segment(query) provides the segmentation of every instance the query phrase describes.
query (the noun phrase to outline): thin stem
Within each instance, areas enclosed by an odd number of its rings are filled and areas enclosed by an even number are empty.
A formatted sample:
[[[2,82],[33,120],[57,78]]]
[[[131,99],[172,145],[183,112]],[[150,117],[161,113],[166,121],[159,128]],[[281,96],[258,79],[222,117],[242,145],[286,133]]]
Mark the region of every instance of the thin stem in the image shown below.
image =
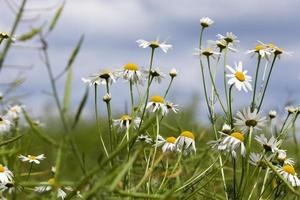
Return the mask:
[[[210,77],[213,88],[212,93],[213,91],[216,95],[221,106],[221,107],[225,114],[227,114],[224,106],[222,102],[219,94],[216,87],[215,82],[215,81],[212,74],[210,65],[210,61],[209,56],[207,56],[207,60],[209,72]],[[213,102],[213,99],[212,100]]]
[[[259,71],[260,64],[261,60],[261,56],[258,52],[258,61],[256,69],[255,79],[254,84],[253,96],[251,106],[251,112],[253,112],[255,108],[255,98],[256,94],[257,82]]]
[[[134,102],[133,87],[133,83],[131,79],[130,81],[130,90],[131,104],[131,114],[133,114],[134,110]]]
[[[33,162],[31,162],[29,171],[27,177],[26,181],[27,180],[28,181],[30,177],[30,175],[32,171],[33,166]]]
[[[110,99],[109,101],[105,101],[107,109],[108,117],[109,134],[110,144],[110,150],[112,153],[113,149],[113,142],[112,135],[113,137],[112,124],[112,114],[111,110]],[[110,94],[109,85],[109,79],[106,79],[106,90],[107,94]]]
[[[254,185],[253,186],[249,195],[248,200],[250,200],[256,187],[258,183],[258,180],[260,179],[257,178]],[[259,177],[261,172],[261,168],[259,168],[259,171],[257,177]]]
[[[259,111],[262,105],[264,98],[266,90],[268,86],[271,75],[274,65],[275,61],[277,57],[277,54],[275,54],[271,65],[269,73],[267,79],[262,95],[258,108],[258,112]]]
[[[260,194],[260,199],[259,200],[261,199],[264,192],[266,183],[269,175],[269,168],[266,169],[268,170],[266,170],[263,182]]]
[[[232,155],[233,165],[233,172],[234,170],[233,177],[233,196],[234,194],[233,199],[236,199],[237,195],[236,197],[236,161],[234,157]]]
[[[223,75],[223,77],[224,91],[227,105],[228,108],[229,102],[227,91],[227,86],[226,73],[226,69],[227,57],[227,53],[228,51],[227,46],[224,50],[224,64],[223,71],[224,69]]]
[[[139,131],[141,127],[141,126],[145,113],[148,100],[149,96],[150,86],[152,82],[152,79],[154,79],[150,77],[152,77],[151,73],[152,69],[153,61],[154,56],[155,48],[152,48],[151,51],[150,62],[149,71],[148,80],[146,92],[146,96],[144,105],[142,114],[141,119],[139,126]]]
[[[109,157],[109,155],[103,139],[102,134],[100,127],[100,120],[98,114],[98,101],[97,88],[97,84],[94,84],[94,87],[95,91],[94,89],[95,96],[94,101],[95,111],[96,121],[97,127],[99,134],[101,143],[107,157],[108,159]]]
[[[164,95],[164,97],[165,99],[167,95],[172,84],[174,77],[171,77],[169,84],[166,91]]]
[[[229,89],[229,102],[228,107],[229,105],[229,116],[230,120],[229,118],[230,122],[232,128],[233,127],[233,123],[232,108],[232,89],[234,85],[235,84],[232,84]]]

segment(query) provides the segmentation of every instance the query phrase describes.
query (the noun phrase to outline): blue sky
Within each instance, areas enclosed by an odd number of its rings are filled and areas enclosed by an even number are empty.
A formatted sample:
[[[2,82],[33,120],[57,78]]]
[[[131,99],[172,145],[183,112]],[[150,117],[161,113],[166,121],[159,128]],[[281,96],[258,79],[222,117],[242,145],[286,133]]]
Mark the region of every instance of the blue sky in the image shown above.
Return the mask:
[[[64,11],[56,28],[49,38],[51,62],[57,74],[66,64],[68,57],[81,34],[85,34],[85,40],[80,53],[74,65],[73,103],[75,107],[84,91],[84,86],[79,78],[95,72],[102,68],[120,68],[128,62],[134,62],[142,66],[147,66],[149,61],[149,50],[137,48],[136,40],[142,38],[148,40],[152,40],[159,36],[163,40],[165,39],[175,47],[167,54],[160,52],[156,54],[154,65],[159,67],[167,74],[170,69],[174,67],[178,69],[180,73],[171,90],[169,99],[182,106],[190,104],[193,93],[200,96],[200,105],[204,103],[202,91],[198,61],[193,54],[198,42],[199,26],[199,19],[204,16],[208,16],[216,22],[205,32],[205,39],[216,39],[217,33],[233,32],[239,38],[238,52],[230,55],[229,64],[239,60],[243,61],[250,74],[253,75],[256,61],[244,53],[248,49],[253,48],[258,40],[275,43],[286,50],[295,53],[291,57],[285,56],[277,63],[265,101],[265,111],[274,108],[283,111],[283,105],[289,100],[293,100],[299,104],[299,97],[300,71],[298,57],[300,50],[299,8],[300,4],[298,0],[279,1],[275,0],[254,0],[250,1],[230,0],[193,0],[185,1],[175,0],[171,1],[153,0],[149,1],[133,0],[104,0],[68,0],[66,4]],[[18,93],[27,93],[31,94],[24,101],[32,111],[38,115],[40,110],[45,104],[54,102],[52,98],[42,92],[49,91],[50,86],[45,68],[39,60],[38,52],[33,49],[26,49],[15,46],[11,50],[5,64],[33,65],[33,69],[20,71],[6,67],[0,74],[1,82],[7,82],[20,73],[28,80],[18,89]],[[119,110],[124,108],[124,98],[127,102],[129,98],[126,84],[118,83],[113,86],[112,90],[114,109]],[[4,0],[0,0],[0,25],[1,31],[9,31],[15,17]],[[45,1],[29,0],[27,7],[28,11],[24,17],[28,19],[36,16],[40,13],[35,8],[54,7],[62,1],[44,0]],[[32,25],[36,27],[51,19],[55,10],[51,9],[42,13]],[[249,94],[238,93],[236,105],[243,106],[248,102]],[[29,30],[32,24],[25,21],[16,32],[17,36]],[[166,88],[168,81],[163,84],[154,86],[151,92],[155,94],[160,94],[162,89]],[[37,46],[37,40],[22,45]],[[64,82],[60,81],[58,85],[62,92]],[[206,113],[206,109],[200,106],[200,113]],[[92,100],[87,107],[92,108]],[[21,1],[10,1],[17,3]]]

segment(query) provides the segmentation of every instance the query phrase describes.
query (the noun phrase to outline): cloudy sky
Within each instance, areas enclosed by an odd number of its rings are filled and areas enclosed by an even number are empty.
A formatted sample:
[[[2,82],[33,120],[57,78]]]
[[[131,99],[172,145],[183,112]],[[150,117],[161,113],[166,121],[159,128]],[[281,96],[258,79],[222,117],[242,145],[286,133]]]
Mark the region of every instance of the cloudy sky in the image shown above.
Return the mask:
[[[152,40],[158,37],[162,40],[166,40],[175,47],[166,54],[159,52],[155,55],[154,65],[160,67],[166,74],[173,67],[179,70],[180,74],[171,89],[169,99],[181,105],[188,105],[193,95],[199,95],[200,99],[199,105],[204,105],[198,61],[193,54],[198,42],[199,28],[199,19],[204,16],[208,16],[216,22],[207,31],[204,38],[215,40],[218,33],[233,32],[239,38],[238,52],[229,56],[228,64],[233,65],[234,61],[241,60],[252,76],[257,62],[244,53],[247,49],[253,48],[258,40],[275,43],[286,50],[293,52],[293,56],[285,56],[277,63],[265,101],[265,112],[272,108],[282,110],[285,102],[292,100],[299,104],[300,67],[297,59],[300,52],[300,28],[299,0],[293,0],[280,1],[276,0],[253,0],[249,1],[231,0],[191,0],[187,1],[175,0],[170,1],[162,0],[108,0],[67,0],[66,5],[58,25],[48,38],[51,62],[54,68],[55,73],[59,73],[65,66],[69,55],[81,34],[85,34],[85,40],[74,66],[73,97],[73,105],[77,104],[84,91],[84,86],[79,78],[98,71],[102,68],[119,68],[130,61],[142,66],[148,66],[150,50],[137,48],[136,39]],[[33,112],[35,113],[47,103],[53,103],[53,99],[46,94],[50,87],[46,69],[39,60],[39,54],[34,48],[28,49],[16,44],[10,51],[5,64],[10,65],[33,66],[32,70],[22,70],[5,67],[1,72],[0,76],[1,86],[19,75],[25,77],[26,81],[18,90],[18,94],[31,94],[22,101],[30,107],[34,106]],[[50,20],[55,9],[62,1],[46,0],[28,0],[23,23],[19,27],[15,35],[19,35]],[[20,0],[0,0],[0,30],[9,32],[14,19],[14,13],[7,3],[13,8],[21,2]],[[112,86],[113,103],[115,109],[123,109],[125,103],[129,98],[127,84],[118,83]],[[242,106],[249,102],[249,94],[238,93],[235,102],[237,106]],[[167,78],[164,84],[153,87],[151,94],[162,94],[168,83]],[[37,39],[22,46],[38,46]],[[62,93],[64,81],[57,82]],[[206,110],[200,106],[200,112],[205,114]],[[92,99],[91,97],[88,107],[92,108]],[[221,78],[218,83],[222,82]]]

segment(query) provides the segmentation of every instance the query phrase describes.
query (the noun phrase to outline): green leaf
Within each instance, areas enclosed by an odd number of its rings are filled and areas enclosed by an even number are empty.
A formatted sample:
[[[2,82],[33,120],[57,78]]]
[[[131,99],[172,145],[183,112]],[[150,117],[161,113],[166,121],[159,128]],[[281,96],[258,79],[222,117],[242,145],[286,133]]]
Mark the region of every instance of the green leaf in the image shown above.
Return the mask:
[[[89,87],[87,86],[83,97],[80,103],[76,113],[72,127],[72,129],[75,128],[79,120],[83,109],[87,101],[89,92]]]
[[[82,35],[79,40],[72,53],[69,59],[67,66],[64,71],[66,70],[67,72],[67,76],[65,86],[64,100],[63,109],[64,112],[68,112],[69,107],[70,103],[71,94],[72,84],[73,73],[72,66],[74,62],[74,61],[77,56],[82,44],[84,37],[83,35]]]
[[[24,34],[18,37],[18,40],[21,41],[25,41],[29,40],[35,36],[42,31],[42,30],[41,26],[40,28],[35,28],[31,29],[31,31]]]
[[[62,3],[62,4],[58,9],[55,14],[54,18],[53,18],[48,30],[48,32],[51,32],[53,30],[57,23],[60,17],[62,12],[65,5],[65,2]]]

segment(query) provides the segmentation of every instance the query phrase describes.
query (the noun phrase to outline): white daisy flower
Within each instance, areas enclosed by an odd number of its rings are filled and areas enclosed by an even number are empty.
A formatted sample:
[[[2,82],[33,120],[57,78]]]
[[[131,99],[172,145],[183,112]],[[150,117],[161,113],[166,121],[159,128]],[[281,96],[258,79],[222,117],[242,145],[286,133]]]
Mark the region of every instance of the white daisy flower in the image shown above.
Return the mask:
[[[233,83],[240,92],[242,88],[245,92],[248,92],[248,90],[252,91],[252,87],[250,83],[252,80],[253,79],[249,76],[245,74],[247,74],[247,70],[243,71],[243,66],[241,61],[237,63],[235,63],[235,69],[234,69],[228,65],[226,65],[227,69],[233,74],[227,74],[226,76],[230,78],[228,81],[229,86],[230,84],[231,86]]]
[[[3,192],[9,192],[7,193],[11,194],[17,190],[15,189],[19,189],[20,188],[16,188],[14,182],[9,182],[5,183],[0,183],[0,190],[3,194]]]
[[[300,186],[300,181],[294,168],[292,165],[285,165],[281,167],[276,167],[277,171],[294,187],[296,187]]]
[[[285,150],[279,149],[277,152],[276,157],[280,164],[283,165],[294,165],[295,163],[295,162],[292,158],[288,158],[287,154]]]
[[[161,112],[163,116],[164,115],[168,113],[168,107],[166,106],[164,98],[160,96],[152,96],[150,99],[150,100],[147,105],[146,108],[147,109],[151,110],[151,112]]]
[[[249,50],[245,53],[250,54],[252,54],[253,57],[254,55],[258,54],[263,58],[269,59],[268,58],[271,54],[272,53],[272,49],[266,46],[261,44],[257,44],[254,49]]]
[[[172,112],[177,113],[179,109],[176,107],[179,105],[176,105],[171,102],[166,102],[166,104],[165,104],[167,108],[167,113],[170,111],[174,111]]]
[[[153,143],[153,141],[151,137],[147,135],[142,135],[144,134],[140,135],[137,137],[137,141],[141,141],[146,143],[151,144]]]
[[[218,40],[214,40],[216,41],[210,40],[208,42],[209,46],[214,49],[217,48],[219,49],[219,52],[223,52],[221,51],[226,48],[232,52],[236,52],[238,51],[234,48],[232,43],[227,43],[224,39],[220,39]]]
[[[237,36],[235,35],[231,32],[227,32],[226,35],[227,36],[224,36],[220,34],[217,35],[217,37],[221,40],[225,40],[228,44],[231,43],[234,45],[237,43],[239,43],[239,40],[237,40]]]
[[[57,198],[65,199],[63,198],[65,198],[67,194],[66,194],[65,190],[72,191],[72,188],[70,187],[62,187],[54,178],[50,178],[45,185],[41,186],[35,187],[35,192],[40,193],[48,192],[50,191],[57,192]]]
[[[285,51],[281,48],[280,48],[274,44],[273,43],[269,43],[267,44],[260,41],[258,41],[260,44],[271,50],[271,52],[278,56],[280,59],[281,55],[283,55],[284,54],[290,56],[294,53]]]
[[[271,110],[268,115],[269,115],[270,119],[274,119],[277,115],[277,112],[275,110]]]
[[[219,55],[222,53],[213,51],[213,49],[209,47],[208,48],[204,48],[198,49],[196,47],[195,51],[196,49],[196,53],[194,55],[198,56],[202,56],[211,57],[214,59],[216,58],[215,55]]]
[[[204,28],[208,27],[214,23],[214,21],[208,17],[203,17],[200,19],[200,23],[203,28]]]
[[[193,133],[189,131],[183,131],[180,135],[176,140],[175,143],[177,150],[181,152],[183,151],[183,154],[186,155],[190,153],[196,153],[195,138]]]
[[[162,150],[164,153],[169,152],[177,151],[176,150],[176,144],[175,146],[176,138],[174,137],[169,137],[165,139],[161,136],[159,134],[158,138],[157,143],[153,145],[158,147],[162,146]]]
[[[22,111],[22,108],[25,106],[15,105],[13,106],[11,106],[8,110],[5,116],[8,118],[6,119],[15,120],[19,119],[19,118]]]
[[[1,163],[0,165],[0,183],[6,183],[13,182],[13,178],[14,176],[12,172],[5,166],[4,167]]]
[[[115,126],[119,126],[121,130],[122,129],[128,129],[130,126],[133,121],[133,127],[136,128],[139,126],[141,119],[138,117],[137,117],[133,120],[131,116],[127,115],[123,115],[118,119],[114,120],[114,122],[113,122]]]
[[[37,156],[30,155],[24,156],[25,155],[20,155],[19,158],[21,161],[26,162],[38,164],[40,164],[40,161],[44,160],[46,157],[45,158],[44,154],[41,154]]]
[[[107,81],[108,82],[110,86],[113,82],[116,82],[117,73],[112,71],[109,69],[102,69],[100,73],[91,75],[87,78],[81,78],[81,79],[84,83],[88,83],[90,86],[99,85],[106,85]]]
[[[139,84],[143,84],[144,78],[143,79],[143,74],[138,65],[137,65],[133,63],[129,63],[125,65],[122,70],[119,71],[119,76],[128,81],[132,81],[134,83]]]
[[[232,129],[231,125],[224,123],[222,127],[221,132],[225,134],[230,134],[232,130]]]
[[[234,157],[236,157],[236,151],[239,147],[242,156],[245,156],[246,152],[244,142],[244,135],[240,132],[234,132],[229,135],[222,134],[226,136],[222,138],[217,141],[210,142],[212,145],[213,143],[212,147],[217,149],[222,152],[223,151],[230,153]]]
[[[250,153],[249,159],[250,157],[249,163],[255,166],[259,166],[263,168],[264,170],[267,167],[265,163],[263,162],[262,161],[263,155],[259,153]],[[268,160],[266,161],[271,161],[272,157],[272,155],[270,156],[264,159]]]
[[[160,47],[163,52],[168,53],[166,52],[170,49],[172,49],[172,45],[171,44],[167,44],[166,41],[165,41],[161,43],[158,39],[155,41],[148,42],[148,41],[141,39],[140,39],[136,41],[139,45],[139,47],[145,48],[150,47],[154,49]]]
[[[285,109],[289,114],[292,114],[297,112],[299,110],[293,106],[286,106]]]
[[[151,72],[148,70],[144,70],[144,74],[145,72],[146,76],[149,76],[149,72],[150,74],[150,75],[153,79],[154,80],[159,83],[161,83],[163,78],[166,76],[161,72],[159,68],[154,68],[156,69],[152,69]]]
[[[235,123],[234,124],[239,127],[242,132],[246,132],[251,128],[249,127],[253,127],[253,129],[260,130],[265,126],[266,122],[267,122],[266,117],[261,117],[259,112],[258,114],[256,108],[252,113],[250,107],[247,107],[242,110],[237,112],[237,117],[233,118],[235,119]]]
[[[178,74],[178,70],[177,70],[174,68],[172,68],[169,73],[170,77],[173,78],[177,76]]]
[[[278,147],[281,143],[281,141],[277,141],[275,137],[272,136],[269,140],[266,138],[264,134],[262,134],[258,136],[258,135],[255,136],[255,140],[267,151],[272,151],[270,152],[275,153],[278,149]]]
[[[12,125],[12,123],[8,120],[3,117],[0,116],[0,134],[4,133],[9,131]]]

